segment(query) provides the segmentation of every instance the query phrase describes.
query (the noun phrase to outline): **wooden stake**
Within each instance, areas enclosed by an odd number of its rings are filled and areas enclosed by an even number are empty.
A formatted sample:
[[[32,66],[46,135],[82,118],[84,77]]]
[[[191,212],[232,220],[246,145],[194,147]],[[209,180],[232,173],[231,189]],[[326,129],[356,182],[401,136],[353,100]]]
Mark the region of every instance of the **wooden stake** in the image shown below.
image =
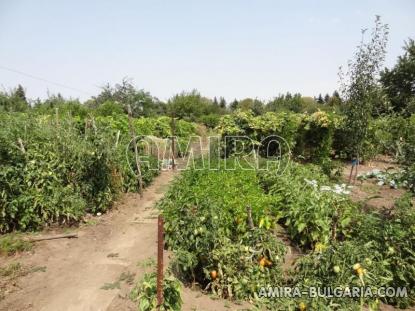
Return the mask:
[[[171,135],[172,153],[172,169],[174,170],[176,166],[175,161],[175,119],[176,118],[172,117],[171,126]]]
[[[158,236],[157,263],[157,306],[158,310],[160,310],[162,305],[163,305],[163,282],[164,278],[163,273],[163,260],[164,242],[163,238],[164,234],[164,230],[163,225],[164,224],[162,215],[158,215]]]
[[[20,149],[24,155],[26,152],[23,142],[21,138],[18,138],[18,142],[20,147]]]
[[[252,208],[249,206],[247,206],[247,221],[248,227],[252,230],[254,229],[254,225],[252,217]]]
[[[117,130],[116,139],[115,147],[119,146],[118,145],[119,140],[120,136],[120,129],[118,132]]]
[[[141,166],[139,160],[138,149],[136,139],[135,131],[133,126],[132,117],[132,113],[131,106],[129,105],[127,106],[128,110],[128,114],[129,126],[130,133],[132,140],[134,149],[136,165],[137,169],[138,183],[138,190],[141,198],[143,195],[143,183],[141,170]]]
[[[30,242],[35,242],[40,241],[57,239],[66,238],[78,238],[78,234],[76,233],[71,233],[69,234],[60,234],[52,236],[37,237],[29,238],[26,240]]]

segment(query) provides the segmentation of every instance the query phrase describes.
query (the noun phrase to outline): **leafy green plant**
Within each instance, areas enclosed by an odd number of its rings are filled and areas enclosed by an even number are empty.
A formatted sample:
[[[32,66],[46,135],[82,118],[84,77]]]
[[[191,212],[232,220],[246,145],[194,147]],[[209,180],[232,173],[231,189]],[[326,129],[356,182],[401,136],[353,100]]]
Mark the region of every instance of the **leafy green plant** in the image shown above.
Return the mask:
[[[278,174],[274,171],[267,171],[259,173],[260,181],[265,191],[272,195],[273,199],[273,205],[272,214],[285,226],[290,237],[301,246],[307,248],[311,248],[317,243],[327,244],[329,241],[343,238],[349,234],[352,216],[356,208],[343,193],[348,193],[339,186],[335,187],[334,190],[330,187],[328,177],[322,173],[321,169],[312,165],[303,165],[292,163],[283,174]]]
[[[94,120],[86,120],[84,124],[76,118],[33,114],[28,114],[0,114],[1,123],[0,136],[0,232],[6,232],[18,229],[23,230],[37,229],[52,223],[70,224],[79,221],[87,212],[94,213],[106,211],[121,191],[137,191],[136,177],[133,172],[133,151],[124,149],[129,141],[127,134],[118,139],[112,130],[96,124]],[[158,172],[156,161],[150,156],[150,165],[142,164],[144,185],[148,185]]]
[[[175,258],[172,264],[173,271],[184,280],[190,282],[197,282],[221,297],[237,299],[255,298],[259,286],[264,283],[278,283],[282,281],[281,263],[285,252],[285,247],[272,233],[273,221],[268,219],[271,205],[271,197],[265,195],[259,185],[255,172],[236,168],[232,170],[223,170],[224,161],[220,161],[221,170],[215,171],[210,171],[206,169],[200,169],[187,171],[176,181],[159,205],[162,210],[165,221],[165,237],[167,246],[175,252]],[[250,228],[248,210],[252,210],[252,222],[255,228]]]
[[[142,280],[134,287],[130,293],[130,299],[133,301],[138,303],[138,310],[145,311],[157,310],[157,274],[154,272],[145,274]],[[163,284],[163,303],[160,307],[160,310],[180,311],[182,303],[180,292],[181,288],[181,282],[171,275],[167,275],[164,279]]]

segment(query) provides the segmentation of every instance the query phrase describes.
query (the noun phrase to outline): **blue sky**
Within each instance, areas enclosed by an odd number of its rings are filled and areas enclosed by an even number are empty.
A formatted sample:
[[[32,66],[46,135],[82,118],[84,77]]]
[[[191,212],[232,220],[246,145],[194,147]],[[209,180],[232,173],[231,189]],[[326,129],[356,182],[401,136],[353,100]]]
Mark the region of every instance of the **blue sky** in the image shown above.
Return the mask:
[[[83,100],[99,92],[99,85],[118,82],[124,77],[131,77],[135,85],[164,100],[179,92],[196,88],[206,97],[223,96],[227,99],[251,97],[262,99],[270,99],[279,93],[296,92],[311,96],[333,91],[337,86],[338,67],[345,64],[352,55],[361,37],[360,28],[372,27],[376,13],[390,26],[390,33],[386,66],[394,64],[397,56],[401,54],[404,41],[409,37],[415,38],[415,1],[408,0],[394,1],[373,0],[347,1],[265,1],[261,0],[159,1],[62,1],[42,0],[36,1],[0,0],[0,87],[7,90],[19,83],[26,88],[28,98],[45,98],[47,94],[59,92],[65,96],[78,97]],[[3,66],[73,88],[66,88],[44,81],[36,80],[14,72],[6,71]]]

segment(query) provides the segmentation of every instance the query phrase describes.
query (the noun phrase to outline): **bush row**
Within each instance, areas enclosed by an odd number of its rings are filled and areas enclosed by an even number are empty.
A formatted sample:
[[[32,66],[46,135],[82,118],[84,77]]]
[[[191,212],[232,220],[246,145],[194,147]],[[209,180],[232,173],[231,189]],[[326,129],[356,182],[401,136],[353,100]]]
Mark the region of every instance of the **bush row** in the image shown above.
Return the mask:
[[[282,112],[278,113],[270,112],[257,116],[249,111],[238,111],[233,114],[223,116],[217,127],[218,132],[223,138],[227,136],[244,136],[249,138],[251,142],[238,143],[239,138],[223,140],[223,145],[226,157],[233,153],[250,152],[254,149],[262,156],[277,156],[281,153],[291,152],[295,157],[316,163],[321,164],[326,173],[331,169],[329,159],[335,155],[340,158],[348,159],[352,155],[347,144],[348,140],[346,125],[344,117],[332,113],[317,111],[310,115],[290,112]],[[408,119],[401,116],[387,116],[374,119],[369,126],[367,138],[364,143],[363,153],[360,159],[369,160],[379,154],[388,154],[394,156],[404,163],[415,163],[415,114]],[[281,138],[278,144],[267,138],[276,134]]]
[[[136,170],[133,149],[127,147],[131,137],[128,132],[128,120],[126,116],[112,117],[103,117],[95,119],[82,119],[78,117],[9,113],[2,113],[0,117],[1,126],[0,131],[0,233],[15,230],[33,230],[52,223],[70,223],[78,221],[87,213],[94,213],[106,211],[121,191],[137,191]],[[166,117],[148,119],[142,118],[133,121],[137,134],[165,137],[170,134],[170,119]],[[158,172],[157,160],[150,156],[149,161],[142,164],[144,186],[148,185]],[[177,132],[179,136],[188,136],[195,131],[195,127],[191,122],[177,121]]]

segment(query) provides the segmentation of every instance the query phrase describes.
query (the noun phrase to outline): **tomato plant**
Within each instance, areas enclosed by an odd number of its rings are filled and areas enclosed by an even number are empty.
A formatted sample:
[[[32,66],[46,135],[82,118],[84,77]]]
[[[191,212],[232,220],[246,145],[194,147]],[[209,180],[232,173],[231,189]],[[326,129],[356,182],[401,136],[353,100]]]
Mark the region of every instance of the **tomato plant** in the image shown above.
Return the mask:
[[[271,225],[259,227],[260,222],[264,223],[271,207],[271,197],[263,193],[256,176],[255,171],[240,170],[226,171],[221,169],[217,171],[201,170],[192,170],[184,172],[180,178],[176,181],[159,205],[165,217],[165,224],[166,244],[175,252],[175,259],[173,265],[174,271],[186,281],[197,282],[221,297],[243,299],[256,297],[259,285],[282,282],[281,265],[285,251],[285,246],[272,234]],[[251,229],[248,224],[248,208],[252,209],[252,218],[255,228]],[[261,265],[261,259],[268,264]]]

